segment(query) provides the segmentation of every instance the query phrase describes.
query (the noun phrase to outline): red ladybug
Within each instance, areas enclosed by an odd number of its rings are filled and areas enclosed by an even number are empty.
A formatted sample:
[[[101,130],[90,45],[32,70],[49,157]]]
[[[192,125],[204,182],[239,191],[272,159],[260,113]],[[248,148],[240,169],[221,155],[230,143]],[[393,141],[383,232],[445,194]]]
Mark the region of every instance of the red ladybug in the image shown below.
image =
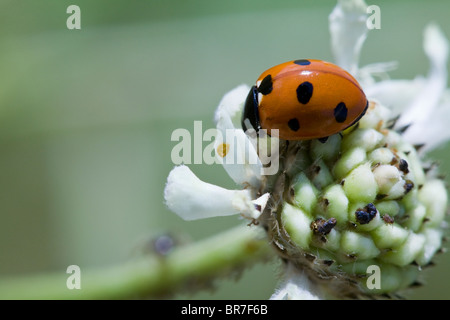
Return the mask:
[[[286,62],[271,68],[262,73],[255,84],[251,89],[246,100],[242,120],[242,124],[244,131],[250,128],[246,124],[246,118],[255,130],[266,129],[269,135],[273,129],[279,129],[279,138],[287,140],[295,140],[324,139],[349,127],[359,121],[366,111],[368,106],[368,101],[362,89],[354,77],[341,68],[331,63],[319,60],[303,59]]]

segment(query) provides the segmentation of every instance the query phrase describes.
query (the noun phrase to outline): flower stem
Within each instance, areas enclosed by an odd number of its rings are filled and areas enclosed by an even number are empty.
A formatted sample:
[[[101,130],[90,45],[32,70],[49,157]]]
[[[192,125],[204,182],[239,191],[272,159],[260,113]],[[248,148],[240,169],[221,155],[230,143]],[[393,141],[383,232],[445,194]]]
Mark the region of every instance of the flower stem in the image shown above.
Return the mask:
[[[223,276],[252,263],[270,257],[271,252],[270,247],[260,229],[255,227],[239,226],[222,233],[198,242],[176,248],[166,256],[160,256],[156,254],[148,255],[121,265],[89,270],[81,269],[81,289],[68,290],[66,282],[70,274],[66,274],[65,270],[61,272],[16,278],[0,279],[0,299],[124,299],[161,297],[176,293],[187,288],[191,290],[200,289],[219,276]]]

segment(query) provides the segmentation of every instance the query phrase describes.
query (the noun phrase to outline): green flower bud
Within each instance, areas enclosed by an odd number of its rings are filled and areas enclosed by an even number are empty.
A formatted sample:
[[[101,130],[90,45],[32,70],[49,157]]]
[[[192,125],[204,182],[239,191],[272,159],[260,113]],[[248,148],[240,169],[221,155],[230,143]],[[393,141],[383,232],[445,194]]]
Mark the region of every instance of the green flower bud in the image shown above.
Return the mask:
[[[445,189],[443,181],[439,180],[432,180],[425,183],[418,193],[418,199],[425,205],[426,209],[426,216],[428,220],[427,222],[428,226],[433,227],[440,225],[443,220],[445,216],[447,205],[447,193]]]
[[[342,155],[336,163],[333,169],[333,173],[338,179],[342,179],[352,170],[362,163],[366,161],[366,151],[360,147],[356,147],[349,150]]]
[[[333,184],[326,189],[323,194],[321,201],[321,206],[317,209],[316,215],[322,214],[328,218],[333,218],[333,217],[337,220],[337,224],[342,226],[346,225],[347,221],[347,216],[349,201],[341,185],[337,184]]]
[[[371,169],[369,162],[359,166],[352,171],[344,179],[344,184],[343,189],[350,201],[355,202],[359,201],[367,203],[374,201],[378,191],[378,187],[377,182]]]
[[[405,141],[400,133],[387,126],[392,123],[389,109],[371,101],[368,112],[357,125],[331,137],[325,142],[317,140],[280,142],[280,171],[260,193],[270,192],[271,197],[259,220],[267,230],[273,244],[285,261],[305,272],[309,278],[330,295],[341,298],[388,295],[416,284],[421,273],[421,267],[429,264],[442,245],[443,222],[447,208],[447,193],[444,183],[433,172],[424,170],[421,158],[412,145]],[[380,275],[371,275],[371,270],[377,271]]]
[[[371,238],[361,234],[357,232],[350,231],[346,231],[342,236],[341,241],[341,250],[346,256],[350,256],[355,257],[362,260],[374,258],[380,254],[380,250],[376,246]]]
[[[307,249],[310,243],[312,235],[312,231],[310,227],[312,220],[304,211],[300,209],[285,203],[281,215],[282,220],[284,224],[283,227],[290,236],[290,238],[299,249]]]
[[[317,203],[317,199],[318,191],[311,182],[306,176],[305,174],[299,174],[293,182],[293,191],[295,195],[294,202],[297,206],[303,209],[310,214],[315,207]]]
[[[379,132],[374,129],[360,129],[354,131],[346,137],[342,143],[342,149],[349,149],[355,147],[359,147],[363,148],[367,151],[373,150],[375,147],[381,143],[383,139],[383,135]]]

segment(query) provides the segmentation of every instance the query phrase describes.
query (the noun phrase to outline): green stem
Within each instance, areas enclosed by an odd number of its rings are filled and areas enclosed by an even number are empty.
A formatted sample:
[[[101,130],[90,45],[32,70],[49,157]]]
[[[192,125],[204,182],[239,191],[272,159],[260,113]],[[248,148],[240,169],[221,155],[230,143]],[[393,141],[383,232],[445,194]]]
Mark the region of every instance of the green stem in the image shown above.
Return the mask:
[[[240,226],[195,243],[175,248],[168,256],[149,255],[129,262],[123,265],[87,270],[81,269],[81,289],[68,289],[66,284],[67,278],[71,275],[63,272],[16,278],[0,279],[0,299],[123,299],[147,297],[158,297],[168,294],[172,294],[191,285],[198,289],[198,284],[206,284],[215,277],[228,274],[237,268],[241,268],[253,262],[269,257],[271,251],[266,239],[257,227]]]

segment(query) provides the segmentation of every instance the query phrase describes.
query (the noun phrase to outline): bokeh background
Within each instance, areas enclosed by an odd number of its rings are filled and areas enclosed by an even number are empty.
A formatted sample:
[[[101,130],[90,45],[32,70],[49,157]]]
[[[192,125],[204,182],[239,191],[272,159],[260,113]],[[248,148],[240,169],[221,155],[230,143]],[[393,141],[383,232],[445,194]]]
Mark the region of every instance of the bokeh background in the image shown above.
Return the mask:
[[[192,132],[194,120],[202,120],[204,129],[213,127],[213,112],[223,94],[242,83],[252,84],[263,70],[287,60],[309,57],[333,61],[329,43],[328,16],[335,5],[335,1],[203,0],[142,1],[92,0],[63,1],[45,0],[0,0],[0,276],[5,277],[52,271],[65,272],[67,265],[76,264],[83,268],[106,266],[126,261],[145,240],[166,231],[187,235],[195,241],[242,223],[234,216],[187,223],[168,211],[163,202],[163,190],[167,175],[173,166],[170,155],[172,147],[171,134],[175,128],[186,128]],[[417,75],[426,75],[429,65],[422,48],[422,33],[426,24],[434,20],[450,38],[450,1],[371,1],[367,4],[378,4],[381,9],[381,29],[371,31],[361,54],[361,64],[396,60],[400,67],[391,73],[392,78],[412,78]],[[174,298],[241,299],[267,299],[277,283],[277,262],[255,265],[243,273],[239,280],[219,280],[214,292],[182,293]],[[413,292],[411,298],[450,299],[450,254],[437,257],[437,266],[425,272],[428,285]],[[236,187],[220,165],[190,165],[191,169],[203,180],[230,188]],[[81,7],[81,30],[68,30],[66,9],[71,3]],[[445,146],[431,155],[440,160],[443,174],[450,170],[450,147]]]

